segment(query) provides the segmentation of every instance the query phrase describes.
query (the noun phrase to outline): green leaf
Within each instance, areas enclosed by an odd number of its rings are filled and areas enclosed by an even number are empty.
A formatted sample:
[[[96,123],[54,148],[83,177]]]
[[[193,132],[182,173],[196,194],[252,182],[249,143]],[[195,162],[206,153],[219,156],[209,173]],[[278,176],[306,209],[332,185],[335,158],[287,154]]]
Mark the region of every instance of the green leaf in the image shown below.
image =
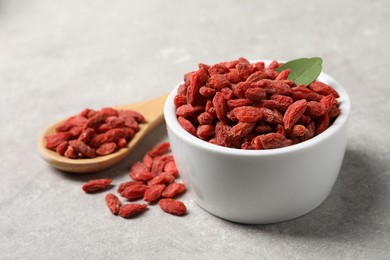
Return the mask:
[[[294,81],[298,85],[303,84],[306,86],[315,81],[321,72],[322,68],[322,59],[318,57],[314,57],[312,58],[303,58],[289,61],[282,65],[277,71],[279,73],[286,69],[290,69],[290,73],[287,79]]]

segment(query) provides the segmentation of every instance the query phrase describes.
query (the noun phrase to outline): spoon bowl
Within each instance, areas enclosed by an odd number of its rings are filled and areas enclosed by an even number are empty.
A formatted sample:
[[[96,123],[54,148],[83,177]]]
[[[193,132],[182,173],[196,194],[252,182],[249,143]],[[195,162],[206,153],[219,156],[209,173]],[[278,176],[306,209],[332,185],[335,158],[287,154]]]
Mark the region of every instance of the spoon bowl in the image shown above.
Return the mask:
[[[42,132],[39,138],[38,145],[38,150],[42,158],[55,168],[68,172],[79,173],[89,173],[103,170],[117,163],[128,155],[145,136],[153,129],[164,121],[163,112],[164,103],[167,97],[166,95],[152,99],[132,104],[122,105],[113,107],[116,109],[129,109],[134,110],[142,114],[145,118],[146,122],[139,125],[140,129],[128,143],[126,147],[119,150],[111,154],[89,159],[71,159],[60,155],[54,151],[50,150],[45,147],[46,143],[45,136],[55,133],[55,129],[63,120],[52,125]]]

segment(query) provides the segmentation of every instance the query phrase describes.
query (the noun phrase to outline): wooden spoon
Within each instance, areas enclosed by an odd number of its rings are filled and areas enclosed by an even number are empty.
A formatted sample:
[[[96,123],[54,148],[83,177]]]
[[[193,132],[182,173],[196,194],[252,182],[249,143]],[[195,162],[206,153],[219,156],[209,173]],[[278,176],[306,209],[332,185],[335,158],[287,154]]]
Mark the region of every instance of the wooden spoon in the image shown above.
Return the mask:
[[[146,123],[139,125],[140,129],[134,136],[127,145],[128,146],[108,155],[89,159],[71,159],[60,155],[54,151],[45,148],[46,143],[45,136],[55,133],[55,129],[57,125],[64,121],[63,120],[47,128],[41,135],[38,142],[38,149],[41,157],[54,167],[64,171],[78,173],[87,173],[99,171],[107,168],[117,163],[129,154],[136,146],[151,130],[164,121],[163,112],[164,103],[167,97],[165,94],[164,96],[141,102],[132,104],[117,106],[114,108],[119,109],[130,109],[138,111],[145,117]]]

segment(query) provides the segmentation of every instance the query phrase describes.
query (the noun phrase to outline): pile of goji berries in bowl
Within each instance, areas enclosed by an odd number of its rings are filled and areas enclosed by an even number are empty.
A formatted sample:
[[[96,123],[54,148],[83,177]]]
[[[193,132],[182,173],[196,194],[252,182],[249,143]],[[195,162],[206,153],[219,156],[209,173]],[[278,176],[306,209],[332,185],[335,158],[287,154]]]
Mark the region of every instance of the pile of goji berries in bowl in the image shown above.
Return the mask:
[[[347,125],[350,109],[350,103],[348,95],[342,86],[331,77],[321,71],[322,60],[318,58],[296,60],[284,63],[270,60],[251,62],[243,57],[233,61],[217,63],[213,65],[199,64],[198,69],[184,75],[184,81],[172,90],[165,103],[164,114],[173,155],[181,176],[197,203],[208,212],[222,218],[235,222],[257,224],[280,222],[300,216],[319,206],[328,196],[337,178],[344,156],[347,140]]]

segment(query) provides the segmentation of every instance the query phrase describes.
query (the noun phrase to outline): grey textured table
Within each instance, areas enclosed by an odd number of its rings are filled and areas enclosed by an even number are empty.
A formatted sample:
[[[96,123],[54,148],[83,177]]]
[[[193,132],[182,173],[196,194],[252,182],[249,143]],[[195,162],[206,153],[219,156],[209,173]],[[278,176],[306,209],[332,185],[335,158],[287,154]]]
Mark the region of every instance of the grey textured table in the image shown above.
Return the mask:
[[[4,0],[0,2],[0,132],[1,175],[0,188],[0,259],[275,259],[390,259],[390,140],[389,135],[390,61],[390,1],[383,1],[222,1],[106,1],[98,0],[66,1],[38,0],[34,1]],[[298,219],[271,225],[240,225],[214,217],[197,206],[188,193],[181,198],[188,206],[189,214],[182,218],[171,216],[154,207],[138,218],[127,220],[111,215],[104,204],[104,193],[85,195],[81,189],[82,184],[90,178],[111,177],[116,184],[128,179],[128,166],[154,145],[167,138],[165,125],[160,126],[138,146],[137,150],[120,163],[108,170],[92,175],[82,176],[61,172],[52,168],[39,157],[36,146],[39,133],[51,123],[89,107],[98,108],[143,100],[167,93],[181,80],[184,73],[194,69],[199,62],[210,63],[234,59],[241,56],[253,59],[274,59],[287,60],[300,57],[321,56],[324,61],[324,71],[336,78],[349,92],[353,107],[350,123],[348,145],[340,175],[330,196],[319,208]]]

